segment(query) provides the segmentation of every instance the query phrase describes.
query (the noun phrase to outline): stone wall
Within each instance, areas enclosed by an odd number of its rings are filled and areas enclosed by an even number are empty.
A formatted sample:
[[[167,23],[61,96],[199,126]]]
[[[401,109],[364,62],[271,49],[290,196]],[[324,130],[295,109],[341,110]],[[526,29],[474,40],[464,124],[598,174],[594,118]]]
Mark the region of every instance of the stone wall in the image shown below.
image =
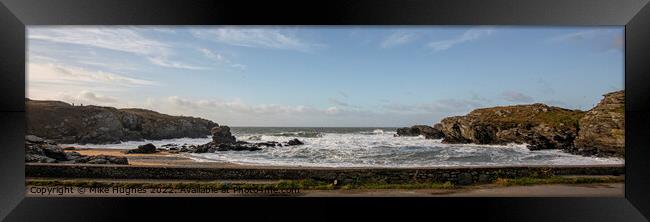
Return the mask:
[[[26,177],[84,178],[140,179],[280,179],[312,179],[320,181],[330,181],[337,180],[343,183],[356,182],[376,182],[397,183],[420,182],[444,182],[449,181],[455,184],[464,185],[476,183],[488,183],[500,178],[537,177],[560,175],[624,175],[624,165],[606,166],[541,166],[527,167],[523,166],[501,167],[471,167],[392,169],[370,168],[347,168],[343,169],[321,168],[217,168],[164,167],[142,166],[123,166],[115,165],[111,166],[54,164],[28,163],[26,167]]]

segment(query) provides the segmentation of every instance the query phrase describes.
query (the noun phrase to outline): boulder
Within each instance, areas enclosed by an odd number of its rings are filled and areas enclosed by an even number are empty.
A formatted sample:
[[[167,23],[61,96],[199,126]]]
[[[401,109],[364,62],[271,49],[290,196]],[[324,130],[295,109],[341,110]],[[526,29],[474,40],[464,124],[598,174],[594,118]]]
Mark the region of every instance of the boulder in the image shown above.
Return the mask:
[[[41,147],[45,156],[58,160],[67,160],[67,157],[65,151],[60,146],[56,145],[47,144]]]
[[[34,143],[44,143],[45,141],[45,140],[39,137],[32,135],[26,135],[25,139],[27,142]]]
[[[230,129],[228,126],[216,126],[218,127],[214,127],[211,129],[212,137],[213,142],[217,144],[225,144],[234,143],[236,142],[236,138],[231,134]]]
[[[291,140],[286,143],[288,147],[289,146],[300,145],[304,145],[304,143],[296,138],[295,138]]]
[[[42,155],[30,154],[26,154],[25,159],[26,162],[30,162],[45,163],[56,163],[59,162],[55,159]]]
[[[169,150],[179,150],[180,148],[181,147],[177,144],[165,144],[161,146],[163,148]]]
[[[579,121],[580,129],[574,143],[575,148],[569,151],[572,153],[586,155],[624,157],[625,145],[625,92],[621,90],[603,95],[604,97],[597,105],[586,113]]]
[[[128,164],[127,158],[123,157],[109,156],[105,155],[91,156],[85,156],[73,151],[69,152],[65,152],[63,148],[54,143],[48,143],[48,141],[32,135],[28,135],[25,139],[25,153],[26,151],[25,160],[26,162],[49,163],[78,163],[101,164]]]
[[[66,159],[69,160],[74,160],[79,158],[83,156],[80,153],[76,152],[66,152]]]
[[[255,143],[256,146],[260,147],[262,146],[269,147],[284,146],[281,143],[273,141],[269,141],[265,142]]]
[[[84,156],[74,160],[74,163],[96,164],[113,164],[124,165],[128,165],[128,161],[126,157],[122,157],[106,155],[99,155],[95,156]]]
[[[436,128],[424,125],[415,125],[411,127],[406,127],[397,129],[396,136],[418,136],[422,135],[427,139],[440,139],[444,137],[444,134],[442,133],[441,126],[440,124],[436,124],[438,128]]]
[[[215,150],[220,151],[255,151],[260,150],[262,149],[253,144],[219,144],[217,149]]]
[[[441,122],[440,128],[444,136],[443,143],[505,144],[510,143],[527,143],[530,149],[572,149],[574,140],[578,132],[578,120],[584,116],[585,112],[578,110],[571,110],[537,103],[529,105],[520,105],[497,107],[477,109],[464,116],[459,116],[444,118]]]
[[[239,141],[235,143],[219,143],[211,142],[201,145],[196,146],[195,148],[181,149],[180,152],[206,153],[213,153],[217,151],[256,151],[261,149],[259,144],[250,143]]]
[[[150,143],[146,143],[148,144],[141,145],[136,149],[128,150],[127,153],[132,154],[145,154],[156,153],[157,151],[155,145],[154,145]]]
[[[25,151],[26,155],[25,160],[27,162],[40,162],[49,163],[68,160],[65,151],[59,145],[49,143],[45,140],[39,137],[31,135],[27,135],[25,138]]]

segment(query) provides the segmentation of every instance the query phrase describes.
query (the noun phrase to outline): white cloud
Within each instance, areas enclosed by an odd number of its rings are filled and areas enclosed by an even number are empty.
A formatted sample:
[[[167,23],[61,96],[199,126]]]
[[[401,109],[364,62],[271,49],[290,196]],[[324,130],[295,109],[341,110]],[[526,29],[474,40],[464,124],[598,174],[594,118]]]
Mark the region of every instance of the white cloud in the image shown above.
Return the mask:
[[[548,39],[548,42],[560,42],[579,41],[585,40],[587,39],[591,39],[597,36],[600,31],[601,30],[586,30],[584,31],[580,31],[561,35],[555,36],[551,38]]]
[[[256,48],[278,49],[285,50],[293,50],[307,52],[325,46],[321,44],[311,43],[278,29],[246,28],[217,28],[219,29],[199,30],[195,30],[191,33],[196,37],[230,45],[245,47]]]
[[[109,96],[100,95],[89,91],[83,91],[80,96],[86,100],[104,103],[114,103],[118,101],[117,98]]]
[[[225,56],[220,53],[204,48],[199,48],[201,49],[198,49],[205,57],[218,63],[224,64],[228,65],[233,68],[244,70],[248,67],[245,65],[233,62]]]
[[[456,45],[469,42],[474,41],[483,37],[491,35],[494,31],[493,29],[483,28],[477,28],[471,29],[466,31],[461,35],[451,39],[436,41],[428,43],[427,46],[431,48],[435,51],[443,51],[448,49]]]
[[[336,99],[334,98],[329,98],[328,100],[331,104],[340,106],[344,107],[348,107],[351,105],[347,103]]]
[[[45,63],[29,63],[27,69],[28,83],[36,83],[43,82],[57,84],[85,84],[92,87],[95,84],[101,84],[110,85],[116,87],[126,87],[149,86],[157,85],[157,82],[129,77],[119,74],[101,71],[92,71],[77,67],[60,65],[61,64]]]
[[[345,98],[349,98],[349,94],[344,91],[338,91],[338,94]]]
[[[225,58],[222,54],[214,52],[208,49],[202,48],[198,50],[206,57],[215,61],[220,62],[229,62],[229,60]]]
[[[310,125],[324,125],[331,124],[333,119],[349,119],[353,121],[358,121],[354,118],[364,118],[368,117],[368,112],[359,110],[349,110],[336,106],[332,106],[324,108],[302,105],[262,104],[250,104],[236,98],[235,99],[225,100],[216,98],[204,99],[197,99],[185,98],[177,96],[170,96],[160,100],[148,100],[147,106],[165,113],[197,116],[212,119],[219,123],[224,122],[227,124],[235,123],[238,125],[258,125],[279,126],[294,125],[298,126],[307,124]],[[312,124],[308,122],[319,122]]]
[[[156,65],[163,66],[161,67],[176,68],[180,69],[199,70],[203,70],[208,69],[207,67],[203,67],[190,65],[175,61],[171,61],[164,56],[153,56],[155,57],[151,57],[147,58],[147,60]]]
[[[326,113],[329,114],[337,114],[341,111],[335,106],[331,107],[330,107],[325,110]]]
[[[506,91],[501,93],[502,98],[507,101],[511,102],[522,103],[529,103],[534,101],[534,97],[533,99],[532,97],[520,92],[510,91]]]
[[[244,70],[248,67],[247,66],[242,64],[236,63],[235,64],[231,64],[231,67],[239,69]]]
[[[150,55],[161,54],[167,54],[170,46],[161,42],[145,38],[135,31],[127,28],[83,28],[79,27],[67,28],[57,27],[55,28],[32,28],[28,29],[28,38],[31,40],[42,40],[61,43],[74,44],[82,45],[138,54]]]
[[[579,45],[583,45],[592,47],[595,51],[614,51],[623,52],[624,42],[624,34],[622,30],[602,29],[592,29],[588,30],[585,30],[562,34],[560,35],[556,35],[546,39],[544,43],[552,44]]]
[[[290,114],[288,113],[296,114],[305,112],[309,110],[317,110],[315,109],[307,108],[304,106],[294,106],[271,104],[248,105],[239,99],[228,100],[230,101],[216,99],[208,100],[206,99],[194,100],[182,98],[178,96],[170,96],[166,100],[179,108],[206,109],[218,110],[221,112],[225,112],[243,114]]]
[[[449,116],[451,115],[468,112],[475,108],[482,106],[483,104],[479,102],[473,100],[453,99],[441,99],[428,103],[424,103],[408,105],[392,103],[384,105],[381,107],[391,112],[395,112],[403,114],[423,113],[427,113],[431,115]]]
[[[168,61],[169,57],[173,54],[173,49],[172,45],[159,41],[145,37],[132,28],[105,28],[99,27],[95,28],[81,27],[58,27],[54,28],[28,28],[28,38],[30,41],[37,40],[59,43],[72,44],[105,49],[129,53],[145,57],[149,61],[156,65],[172,68],[189,69],[200,69],[202,68],[190,65],[177,61]]]
[[[397,32],[390,35],[383,40],[380,45],[381,48],[389,48],[405,44],[411,42],[417,38],[417,35],[413,33],[399,32]]]
[[[160,84],[153,81],[142,79],[129,77],[125,75],[111,72],[99,71],[93,71],[73,66],[67,66],[49,63],[36,63],[30,62],[27,67],[26,97],[33,99],[62,100],[68,102],[90,104],[102,104],[114,106],[121,105],[123,100],[116,95],[123,95],[134,88],[157,86]]]

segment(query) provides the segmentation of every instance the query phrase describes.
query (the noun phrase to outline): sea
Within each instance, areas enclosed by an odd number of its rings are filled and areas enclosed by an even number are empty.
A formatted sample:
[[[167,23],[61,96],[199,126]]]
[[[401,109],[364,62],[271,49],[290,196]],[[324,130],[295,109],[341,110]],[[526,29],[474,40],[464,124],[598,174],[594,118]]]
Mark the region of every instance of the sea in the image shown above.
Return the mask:
[[[426,139],[422,137],[395,137],[396,128],[314,127],[231,127],[231,131],[238,140],[253,142],[273,141],[284,142],[297,138],[306,144],[298,146],[266,147],[259,151],[218,151],[214,153],[186,153],[176,154],[186,156],[196,161],[230,163],[249,165],[281,166],[330,167],[375,167],[388,168],[472,166],[568,165],[595,165],[624,164],[624,159],[617,158],[588,157],[566,153],[559,150],[542,150],[532,151],[526,148],[526,144],[489,145],[467,144],[446,144],[439,140]],[[117,144],[66,144],[62,145],[84,148],[104,148],[131,149],[146,143],[151,143],[159,147],[165,144],[192,145],[204,144],[210,141],[210,136],[203,138],[184,138],[160,140],[128,141]]]

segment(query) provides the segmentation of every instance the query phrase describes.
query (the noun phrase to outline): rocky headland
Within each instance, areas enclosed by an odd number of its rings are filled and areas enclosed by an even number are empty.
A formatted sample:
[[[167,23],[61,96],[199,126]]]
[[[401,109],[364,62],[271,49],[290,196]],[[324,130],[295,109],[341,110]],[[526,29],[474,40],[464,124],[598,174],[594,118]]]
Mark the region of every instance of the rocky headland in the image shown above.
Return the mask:
[[[118,143],[122,141],[155,140],[187,137],[192,138],[204,137],[210,134],[210,130],[219,124],[200,118],[168,115],[144,109],[118,109],[110,107],[106,107],[89,105],[85,106],[73,105],[58,101],[42,101],[26,99],[27,134],[34,135],[60,143],[97,144],[103,144]]]
[[[575,147],[568,152],[600,156],[611,156],[624,157],[625,145],[625,94],[623,90],[606,94],[599,104],[587,112],[579,121],[580,130],[578,131],[578,135],[574,143]]]
[[[541,104],[503,106],[477,109],[464,116],[446,117],[433,127],[418,125],[408,128],[402,128],[397,131],[397,136],[412,136],[423,135],[427,138],[435,139],[442,138],[444,143],[505,144],[509,143],[528,144],[528,148],[532,150],[547,149],[559,149],[579,155],[612,157],[624,157],[624,90],[606,94],[598,105],[589,111],[573,110]]]
[[[572,146],[573,142],[577,135],[578,129],[578,122],[584,114],[584,111],[566,109],[539,104],[519,105],[487,108],[477,109],[464,116],[458,116],[445,118],[441,120],[442,130],[444,134],[443,142],[448,143],[502,144],[513,143],[524,143],[529,144],[529,149],[567,149]]]

